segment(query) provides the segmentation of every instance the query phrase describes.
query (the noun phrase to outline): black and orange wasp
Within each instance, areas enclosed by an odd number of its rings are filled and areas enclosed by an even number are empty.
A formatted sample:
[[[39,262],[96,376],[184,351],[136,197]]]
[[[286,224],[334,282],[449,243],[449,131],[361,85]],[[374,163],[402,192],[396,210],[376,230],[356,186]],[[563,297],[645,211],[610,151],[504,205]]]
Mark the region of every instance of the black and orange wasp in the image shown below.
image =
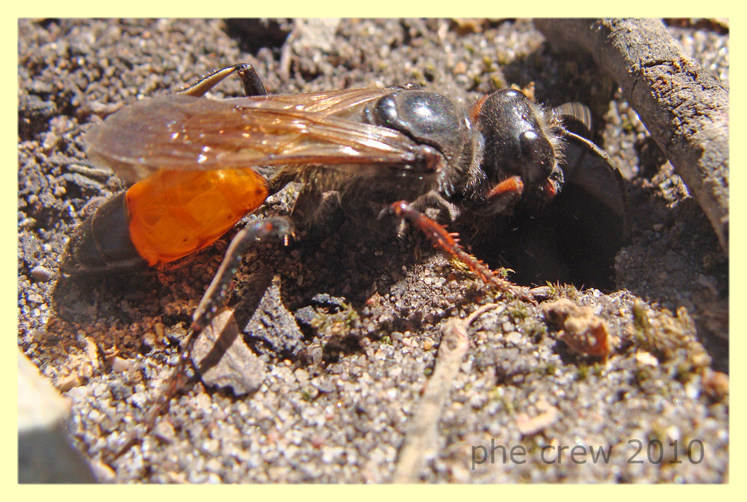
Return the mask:
[[[569,163],[564,161],[565,142],[572,141],[595,160],[595,173],[574,176],[600,185],[593,193],[621,198],[620,175],[608,155],[591,142],[563,127],[562,120],[573,119],[589,127],[589,110],[575,102],[547,111],[516,89],[504,89],[483,97],[466,112],[445,96],[410,85],[376,89],[354,89],[291,95],[269,95],[252,65],[238,64],[217,71],[177,94],[137,102],[110,116],[87,134],[88,159],[96,165],[110,167],[124,182],[135,182],[128,190],[107,201],[73,233],[59,269],[67,274],[115,272],[166,264],[207,247],[292,180],[304,184],[292,216],[299,221],[314,213],[323,193],[334,192],[347,213],[376,217],[384,210],[413,223],[441,250],[464,262],[485,281],[514,292],[511,284],[496,277],[483,263],[473,257],[441,226],[416,209],[433,200],[446,207],[455,223],[477,234],[494,231],[520,205],[536,209],[555,197],[563,186]],[[250,242],[272,237],[287,241],[293,230],[290,220],[274,217],[253,224],[237,235],[215,280],[194,317],[199,328],[210,322],[203,310],[215,311],[240,256]],[[203,97],[210,89],[235,72],[242,79],[246,97],[220,100]]]
[[[375,219],[386,212],[408,221],[425,233],[438,249],[462,261],[487,283],[519,295],[528,292],[493,274],[489,267],[466,252],[453,235],[416,209],[435,202],[447,209],[453,223],[477,235],[490,233],[519,208],[539,209],[559,193],[570,170],[562,152],[570,142],[580,146],[582,154],[595,160],[597,175],[573,174],[581,183],[602,181],[598,193],[618,190],[620,175],[608,155],[589,141],[563,128],[562,121],[569,118],[588,125],[588,108],[573,103],[547,111],[516,89],[499,90],[482,98],[467,111],[445,96],[410,85],[378,89],[354,89],[291,95],[268,95],[259,76],[249,64],[238,64],[217,71],[177,94],[139,101],[118,111],[90,130],[87,136],[89,161],[111,169],[132,187],[106,202],[74,232],[59,269],[69,275],[129,270],[168,263],[207,247],[290,182],[300,182],[303,186],[293,210],[293,221],[313,218],[323,194],[333,193],[347,214]],[[271,238],[286,240],[293,234],[293,223],[286,218],[272,216],[250,225],[236,235],[220,268],[193,317],[193,332],[198,332],[210,323],[222,300],[244,250],[251,242]],[[203,97],[212,88],[234,72],[242,79],[247,97],[219,100]]]

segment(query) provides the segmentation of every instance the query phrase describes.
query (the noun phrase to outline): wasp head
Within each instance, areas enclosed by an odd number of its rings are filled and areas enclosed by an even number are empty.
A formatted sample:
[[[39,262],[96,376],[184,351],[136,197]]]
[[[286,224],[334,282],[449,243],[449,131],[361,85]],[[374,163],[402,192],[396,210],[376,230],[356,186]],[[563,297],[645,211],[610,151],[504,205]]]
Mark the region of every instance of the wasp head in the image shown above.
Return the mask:
[[[482,158],[471,168],[466,182],[454,199],[467,210],[483,216],[509,213],[521,199],[530,204],[543,203],[556,195],[562,185],[563,175],[558,163],[562,156],[562,146],[559,133],[560,127],[551,113],[547,113],[518,90],[506,89],[489,95],[476,103],[470,112],[470,118],[481,137]]]

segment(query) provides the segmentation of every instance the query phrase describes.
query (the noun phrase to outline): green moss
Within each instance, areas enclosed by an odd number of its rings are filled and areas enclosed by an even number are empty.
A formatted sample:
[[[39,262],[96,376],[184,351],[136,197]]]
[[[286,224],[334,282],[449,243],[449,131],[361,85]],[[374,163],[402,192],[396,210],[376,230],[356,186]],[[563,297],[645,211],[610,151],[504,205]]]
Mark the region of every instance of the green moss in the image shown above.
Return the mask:
[[[588,365],[584,364],[581,364],[577,366],[576,373],[576,380],[581,381],[587,379],[590,374],[590,369]]]
[[[511,304],[507,309],[508,314],[513,321],[521,321],[525,319],[530,316],[530,311],[523,302],[517,302]]]
[[[547,334],[547,327],[544,323],[538,322],[534,320],[529,320],[525,325],[524,331],[526,335],[532,338],[535,343],[544,338]]]
[[[360,325],[360,318],[358,312],[348,304],[344,303],[339,311],[330,313],[322,308],[315,308],[316,317],[310,321],[311,326],[317,330],[321,334],[338,336],[347,334],[353,328]]]

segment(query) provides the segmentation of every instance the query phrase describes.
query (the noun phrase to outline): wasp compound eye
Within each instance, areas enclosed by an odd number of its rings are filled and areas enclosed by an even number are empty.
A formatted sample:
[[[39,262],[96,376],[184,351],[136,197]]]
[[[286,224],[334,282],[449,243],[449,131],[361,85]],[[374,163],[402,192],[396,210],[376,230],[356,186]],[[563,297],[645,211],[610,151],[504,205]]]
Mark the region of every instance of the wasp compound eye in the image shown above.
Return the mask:
[[[531,130],[523,132],[519,136],[519,141],[521,153],[521,160],[518,164],[520,171],[513,171],[522,176],[524,181],[530,184],[538,184],[549,177],[553,169],[555,158],[553,149],[551,144],[545,136]]]
[[[521,92],[514,90],[504,90],[493,93],[485,99],[477,112],[477,124],[484,137],[485,152],[483,164],[483,169],[487,178],[496,181],[503,179],[508,175],[520,175],[525,183],[536,185],[546,180],[553,170],[556,158],[553,146],[547,135],[552,134],[544,113],[541,108],[533,103]]]

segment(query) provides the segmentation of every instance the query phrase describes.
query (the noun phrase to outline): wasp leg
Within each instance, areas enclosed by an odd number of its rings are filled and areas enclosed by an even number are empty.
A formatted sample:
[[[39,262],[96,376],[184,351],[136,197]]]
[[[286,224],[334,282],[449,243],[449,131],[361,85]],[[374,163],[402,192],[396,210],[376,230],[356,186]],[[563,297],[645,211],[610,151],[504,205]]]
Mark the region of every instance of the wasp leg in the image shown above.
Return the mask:
[[[281,217],[274,217],[261,220],[241,230],[233,239],[227,251],[224,259],[214,278],[193,315],[192,330],[197,334],[209,324],[222,304],[229,286],[236,272],[240,261],[244,253],[252,243],[261,242],[269,240],[281,240],[287,245],[288,241],[293,235],[292,225],[288,218]]]
[[[252,96],[267,95],[268,93],[261,78],[252,65],[244,64],[238,69],[237,73],[243,84],[246,96]]]
[[[197,83],[177,93],[194,97],[201,97],[215,86],[233,73],[237,73],[243,84],[246,95],[249,96],[266,95],[267,92],[261,79],[255,69],[250,64],[242,63],[218,70],[197,82]]]
[[[435,247],[448,256],[456,259],[468,267],[475,273],[487,284],[503,292],[528,300],[533,300],[530,293],[506,280],[499,277],[484,263],[465,251],[459,242],[456,234],[447,232],[444,227],[421,213],[404,201],[394,202],[389,207],[389,212],[397,217],[408,221],[425,234],[428,239]]]
[[[302,227],[306,230],[313,230],[324,227],[325,223],[336,208],[340,208],[340,200],[339,193],[335,191],[331,191],[323,192],[311,184],[305,184],[301,190],[295,202],[291,216],[292,220],[298,227]]]
[[[280,169],[279,172],[269,179],[267,181],[267,187],[269,196],[273,195],[283,189],[287,185],[297,179],[297,173],[292,169]]]
[[[168,404],[179,389],[186,383],[187,377],[186,369],[191,357],[192,348],[200,333],[212,321],[223,302],[224,297],[244,253],[252,243],[281,239],[285,244],[293,234],[291,222],[285,217],[274,217],[261,220],[241,230],[233,239],[222,263],[193,316],[191,329],[180,357],[151,410],[149,416],[140,432],[132,431],[122,447],[107,460],[112,461],[120,457],[142,439],[143,435],[153,429],[158,418],[168,408]]]
[[[454,222],[461,216],[461,209],[455,204],[446,200],[441,194],[434,190],[432,190],[417,198],[411,205],[411,206],[421,211],[428,207],[433,207],[439,209],[448,216],[448,222]]]

